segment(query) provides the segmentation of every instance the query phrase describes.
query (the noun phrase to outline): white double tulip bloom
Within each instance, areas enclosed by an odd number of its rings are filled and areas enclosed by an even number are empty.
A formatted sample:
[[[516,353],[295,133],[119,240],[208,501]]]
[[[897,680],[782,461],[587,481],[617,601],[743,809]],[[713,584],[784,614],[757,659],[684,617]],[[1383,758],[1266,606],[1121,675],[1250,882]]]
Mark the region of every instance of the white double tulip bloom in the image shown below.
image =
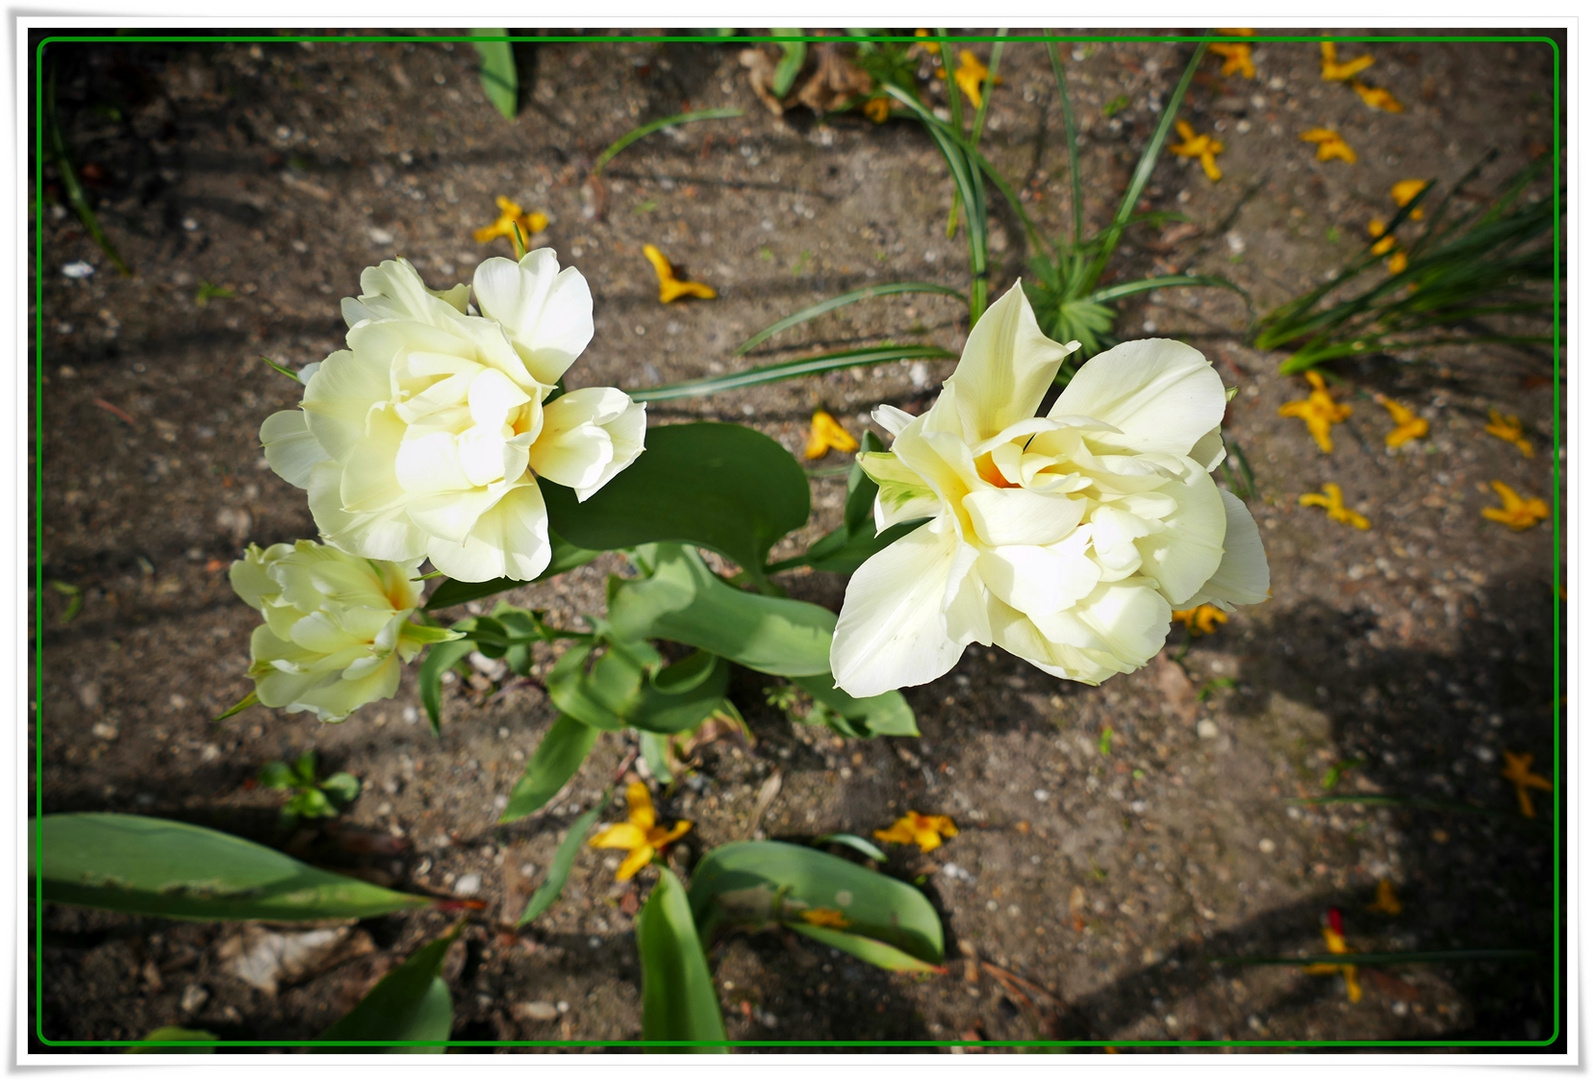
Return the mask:
[[[593,336],[592,298],[584,278],[573,267],[560,271],[553,251],[539,248],[517,262],[493,257],[478,266],[472,287],[461,284],[442,292],[428,290],[407,260],[390,261],[363,271],[360,297],[343,301],[348,349],[332,354],[307,377],[301,409],[272,414],[260,430],[268,462],[281,477],[308,491],[311,512],[324,539],[353,554],[400,562],[426,558],[452,579],[535,578],[551,561],[548,521],[538,477],[572,488],[583,501],[631,463],[643,449],[646,409],[615,388],[581,388],[548,402],[555,385]]]
[[[1015,285],[974,327],[957,368],[933,406],[918,418],[884,405],[873,416],[896,437],[890,452],[863,455],[861,466],[881,486],[874,510],[878,529],[925,516],[931,520],[873,556],[851,578],[833,638],[831,664],[838,686],[858,698],[933,680],[951,669],[969,643],[996,645],[1053,675],[1092,684],[1144,665],[1165,644],[1172,610],[1210,602],[1221,607],[1262,602],[1268,594],[1269,573],[1256,524],[1240,499],[1216,486],[1209,474],[1225,456],[1219,428],[1227,400],[1219,375],[1197,350],[1175,341],[1156,339],[1123,343],[1085,363],[1044,417],[1035,414],[1064,357],[1079,346],[1057,344],[1042,334],[1020,286]]]
[[[250,674],[260,703],[291,712],[313,711],[321,721],[339,721],[363,704],[393,696],[399,685],[401,667],[430,644],[459,637],[457,632],[411,623],[408,618],[421,599],[415,576],[418,559],[404,564],[367,560],[303,539],[294,544],[279,543],[263,550],[251,544],[244,558],[233,563],[229,579],[238,596],[261,613],[266,621],[252,633]]]

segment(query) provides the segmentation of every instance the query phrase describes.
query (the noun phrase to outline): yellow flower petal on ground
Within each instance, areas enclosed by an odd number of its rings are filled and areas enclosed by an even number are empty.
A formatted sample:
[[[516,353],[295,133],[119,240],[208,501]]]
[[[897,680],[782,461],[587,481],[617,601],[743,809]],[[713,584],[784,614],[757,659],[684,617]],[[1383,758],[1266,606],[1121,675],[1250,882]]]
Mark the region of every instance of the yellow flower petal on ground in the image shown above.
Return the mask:
[[[1362,995],[1357,976],[1356,966],[1351,964],[1339,965],[1318,964],[1307,969],[1315,974],[1342,973],[1345,981],[1347,996],[1351,1003],[1358,1003],[1361,999]],[[1330,926],[1322,928],[1323,937],[1329,952],[1336,955],[1345,955],[1353,953],[1342,935]]]
[[[1364,531],[1369,529],[1369,520],[1362,515],[1344,506],[1341,488],[1335,483],[1329,482],[1323,485],[1323,493],[1308,493],[1301,496],[1298,503],[1303,506],[1320,506],[1327,510],[1328,515],[1331,519]]]
[[[1198,158],[1208,178],[1214,182],[1221,179],[1222,174],[1215,161],[1215,155],[1223,152],[1225,148],[1224,144],[1208,135],[1197,135],[1191,125],[1181,120],[1175,124],[1178,132],[1183,141],[1168,148],[1174,155],[1187,158]]]
[[[1331,426],[1342,421],[1352,413],[1352,406],[1336,403],[1329,393],[1321,376],[1316,371],[1308,371],[1305,376],[1313,388],[1308,398],[1285,403],[1279,410],[1279,416],[1301,418],[1324,454],[1332,452]]]
[[[1317,145],[1317,158],[1321,161],[1328,161],[1337,158],[1354,165],[1358,160],[1357,155],[1338,133],[1330,129],[1320,128],[1313,128],[1301,134],[1300,139]]]
[[[1524,817],[1532,818],[1536,816],[1529,789],[1552,791],[1553,787],[1551,780],[1530,771],[1534,756],[1530,753],[1516,754],[1505,750],[1506,767],[1500,774],[1515,786],[1521,811]]]
[[[717,295],[714,289],[702,283],[691,281],[682,281],[676,278],[674,267],[656,246],[648,244],[643,247],[643,254],[652,265],[658,278],[660,301],[664,303],[670,303],[684,296],[689,296],[704,299],[713,299]]]
[[[1385,444],[1391,448],[1399,446],[1413,439],[1423,437],[1429,432],[1428,421],[1415,415],[1412,411],[1395,401],[1381,394],[1376,394],[1375,398],[1388,412],[1397,426],[1385,436]]]
[[[1392,884],[1388,879],[1384,878],[1379,881],[1374,902],[1368,906],[1368,910],[1377,911],[1393,916],[1399,915],[1403,911],[1403,906],[1395,894]]]
[[[1331,42],[1322,42],[1320,47],[1322,60],[1321,71],[1322,78],[1326,81],[1347,81],[1373,64],[1376,60],[1370,55],[1364,55],[1355,59],[1341,63],[1337,59],[1336,45]]]
[[[982,87],[989,74],[988,67],[970,50],[959,50],[959,67],[953,76],[958,86],[976,109],[982,106]],[[992,85],[1000,85],[1003,81],[998,77],[992,80]]]
[[[1215,632],[1217,623],[1225,624],[1228,620],[1227,615],[1214,605],[1202,604],[1197,607],[1184,610],[1176,610],[1172,612],[1172,620],[1184,624],[1192,636],[1208,635]]]
[[[1388,90],[1378,87],[1372,87],[1357,81],[1352,81],[1351,87],[1369,107],[1393,113],[1399,113],[1404,111],[1404,107]]]
[[[917,844],[922,852],[926,853],[941,846],[943,836],[948,838],[956,836],[958,832],[950,817],[942,815],[926,815],[910,810],[907,815],[900,818],[887,830],[875,830],[874,837],[883,842],[902,844]]]
[[[805,922],[811,925],[837,929],[843,929],[851,924],[839,910],[824,908],[811,908],[801,911],[800,918]]]
[[[1490,407],[1489,414],[1490,422],[1485,429],[1488,433],[1515,445],[1525,457],[1532,458],[1536,452],[1524,435],[1522,425],[1518,417],[1514,415],[1505,417],[1496,409]]]
[[[1220,73],[1225,77],[1238,73],[1249,79],[1254,79],[1255,73],[1250,45],[1241,43],[1226,44],[1216,43],[1209,46],[1210,52],[1225,59]]]
[[[934,41],[926,41],[917,43],[923,48],[932,55],[938,55],[940,51],[940,46],[938,42]],[[931,31],[924,28],[919,28],[915,30],[915,36],[921,38],[930,37]],[[944,78],[944,73],[942,72],[940,77]]]
[[[1397,275],[1404,272],[1408,266],[1408,254],[1402,250],[1397,250],[1386,262],[1387,269],[1390,275]]]
[[[858,447],[858,442],[829,413],[818,409],[813,415],[810,434],[804,450],[804,458],[811,460],[822,458],[831,448],[846,453],[854,452]]]
[[[487,243],[499,237],[504,237],[513,241],[515,237],[515,226],[519,227],[522,237],[526,238],[546,230],[548,218],[540,213],[527,214],[522,207],[502,195],[494,200],[500,211],[498,219],[490,225],[474,231],[473,236],[478,243]]]
[[[1396,242],[1392,235],[1387,235],[1387,224],[1380,219],[1374,218],[1368,224],[1368,233],[1375,239],[1381,237],[1370,249],[1371,254],[1380,256],[1385,254],[1393,248]]]
[[[1410,203],[1427,185],[1426,181],[1419,179],[1408,179],[1396,183],[1391,190],[1391,195],[1397,206],[1402,208]],[[1409,214],[1410,220],[1421,220],[1424,216],[1424,212],[1419,206]]]
[[[889,100],[885,98],[875,98],[863,103],[863,113],[876,124],[881,124],[887,121],[890,115],[891,109]]]
[[[1510,487],[1501,481],[1495,480],[1490,484],[1502,501],[1502,507],[1486,507],[1481,511],[1484,517],[1504,524],[1516,531],[1521,531],[1532,527],[1550,515],[1550,509],[1543,499],[1535,497],[1524,499]]]
[[[651,861],[657,852],[689,831],[692,823],[681,820],[668,830],[656,826],[656,814],[646,784],[635,781],[625,789],[629,821],[608,826],[589,841],[590,847],[626,849],[629,853],[616,873],[616,881],[627,881]]]

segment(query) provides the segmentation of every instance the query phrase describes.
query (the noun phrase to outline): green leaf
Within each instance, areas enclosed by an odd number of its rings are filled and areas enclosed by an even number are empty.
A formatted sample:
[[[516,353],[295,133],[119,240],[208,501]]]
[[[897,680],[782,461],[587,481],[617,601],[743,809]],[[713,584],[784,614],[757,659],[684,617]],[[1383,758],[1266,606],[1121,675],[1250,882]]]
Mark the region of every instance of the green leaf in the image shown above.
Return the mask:
[[[928,293],[952,296],[967,303],[964,295],[954,288],[930,282],[910,281],[867,286],[840,294],[810,306],[780,320],[749,338],[736,348],[734,355],[743,355],[777,334],[834,310],[861,301],[890,295]]]
[[[518,77],[511,41],[474,41],[474,46],[481,58],[480,80],[488,100],[508,119],[514,119],[518,109]],[[471,29],[471,35],[496,36],[507,36],[507,31],[501,28]]]
[[[670,764],[669,737],[642,730],[639,738],[641,754],[649,769],[660,782],[666,784],[673,782],[674,778],[673,770]]]
[[[869,841],[854,834],[843,832],[832,832],[816,837],[811,841],[812,845],[836,844],[852,848],[868,858],[881,863],[888,861],[888,857],[884,851]]]
[[[452,1005],[447,987],[440,975],[447,952],[466,925],[462,919],[449,932],[415,952],[406,962],[380,980],[352,1010],[324,1031],[319,1041],[394,1042],[447,1041],[452,1029]],[[387,1053],[444,1053],[446,1046],[389,1047]],[[371,1047],[347,1046],[323,1048],[332,1052],[352,1053],[371,1052]]]
[[[836,909],[848,920],[847,933],[877,940],[927,964],[940,963],[944,951],[941,923],[927,897],[908,884],[813,848],[772,841],[745,841],[724,845],[707,852],[693,873],[690,897],[693,915],[703,936],[711,941],[716,927],[755,927],[773,922],[800,921],[800,911],[810,908]]]
[[[292,768],[282,761],[271,761],[261,767],[257,778],[260,785],[269,789],[284,789],[296,786],[297,778]]]
[[[548,694],[554,705],[570,718],[599,730],[616,731],[626,726],[621,715],[628,711],[641,686],[644,670],[627,651],[611,647],[588,669],[585,663],[595,649],[592,643],[575,643],[556,663],[546,679]]]
[[[692,730],[709,717],[724,699],[729,679],[729,665],[723,658],[699,649],[686,658],[652,673],[633,707],[623,717],[627,723],[646,732],[667,735]]]
[[[451,579],[442,582],[431,595],[424,606],[427,612],[459,605],[522,586],[530,583],[507,578],[498,578],[483,582],[464,582]],[[534,580],[544,581],[585,564],[598,556],[599,551],[582,549],[570,544],[557,535],[550,532],[552,556],[549,566]]]
[[[667,867],[659,867],[659,880],[635,922],[642,977],[641,1005],[643,1040],[654,1041],[724,1042],[727,1038],[717,996],[684,887]],[[695,1047],[696,1052],[727,1053],[726,1047]]]
[[[702,422],[651,428],[641,457],[582,504],[571,489],[549,484],[543,491],[553,529],[573,543],[592,550],[613,550],[660,542],[678,542],[710,548],[731,559],[755,578],[761,578],[767,552],[781,537],[805,524],[811,507],[807,476],[795,459],[781,444],[754,430],[740,425]]]
[[[320,783],[320,787],[338,805],[345,806],[353,802],[358,796],[361,790],[361,783],[358,778],[347,772],[338,772]]]
[[[213,722],[220,722],[240,713],[258,703],[258,698],[256,690],[251,690],[245,697],[222,714],[214,718]]]
[[[771,573],[802,566],[824,571],[846,574],[853,573],[868,559],[922,524],[922,520],[901,522],[876,535],[873,511],[879,485],[862,470],[861,461],[863,454],[884,450],[883,443],[871,432],[865,432],[848,476],[848,490],[843,515],[843,524],[817,541],[802,555],[772,564],[767,568]]]
[[[875,347],[826,353],[752,368],[739,372],[626,391],[634,400],[652,402],[716,394],[724,391],[849,368],[903,360],[922,359],[932,360],[957,359],[957,355],[937,346],[927,345],[884,345]]]
[[[215,1047],[203,1044],[216,1041],[217,1036],[207,1031],[183,1028],[178,1026],[163,1026],[150,1032],[141,1044],[126,1048],[126,1053],[132,1054],[153,1053],[174,1053],[207,1054],[214,1053]],[[184,1045],[147,1045],[160,1042],[188,1044]]]
[[[766,674],[797,676],[828,674],[830,642],[836,618],[833,612],[810,603],[753,594],[735,588],[713,574],[694,551],[670,543],[639,548],[634,555],[649,576],[635,579],[609,578],[609,624],[618,635],[630,639],[665,639],[705,650]]]
[[[334,918],[358,918],[433,905],[432,898],[395,892],[356,879],[312,868],[280,852],[231,835],[180,822],[120,814],[50,814],[41,819],[39,849],[33,852],[33,873],[40,878],[45,901],[176,919],[297,921]]]
[[[596,728],[561,714],[543,737],[527,764],[524,774],[512,789],[508,804],[499,820],[503,824],[517,820],[541,808],[575,775],[597,741],[599,732]]]
[[[535,890],[516,925],[520,927],[529,924],[555,902],[562,891],[588,832],[607,804],[612,792],[611,787],[598,802],[573,823],[556,851],[543,884]]]
[[[785,923],[788,928],[885,970],[924,973],[943,972],[942,967],[924,962],[888,944],[842,930],[818,926],[797,921]]]
[[[441,643],[431,647],[418,671],[417,678],[420,698],[429,718],[434,735],[440,734],[441,698],[441,680],[443,673],[478,647],[476,643],[466,638]]]
[[[719,108],[683,113],[650,122],[631,130],[604,150],[595,161],[591,171],[593,176],[599,175],[608,162],[634,142],[659,130],[677,125],[714,119],[737,118],[745,114],[739,108]]]
[[[55,74],[53,69],[46,84],[44,118],[50,142],[51,153],[57,166],[67,200],[76,212],[85,229],[105,255],[123,276],[132,277],[134,273],[104,232],[80,183],[61,130],[56,109]]]
[[[868,738],[879,736],[919,736],[914,713],[901,692],[892,690],[866,699],[857,699],[835,686],[833,677],[827,669],[822,676],[792,677],[791,681],[813,697],[828,713],[822,719],[841,734],[849,737]]]
[[[783,41],[778,43],[782,51],[782,57],[776,66],[772,75],[769,89],[775,99],[783,99],[789,92],[806,59],[808,46],[802,41]],[[799,37],[803,31],[799,28],[777,28],[772,31],[773,37]]]
[[[314,788],[298,791],[284,808],[284,815],[291,818],[328,818],[337,816],[337,811],[323,792]]]

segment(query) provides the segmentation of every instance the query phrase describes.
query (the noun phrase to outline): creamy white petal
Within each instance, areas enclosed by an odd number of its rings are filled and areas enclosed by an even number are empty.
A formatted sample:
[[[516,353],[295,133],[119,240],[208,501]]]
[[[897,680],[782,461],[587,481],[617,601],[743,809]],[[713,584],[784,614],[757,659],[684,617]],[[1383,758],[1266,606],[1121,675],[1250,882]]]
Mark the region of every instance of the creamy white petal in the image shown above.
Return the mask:
[[[310,432],[304,412],[298,408],[271,414],[261,426],[260,436],[267,462],[276,474],[289,483],[301,489],[307,487],[311,470],[320,463],[329,460],[329,456]]]
[[[535,473],[561,485],[575,489],[582,502],[635,460],[642,450],[645,433],[645,407],[617,389],[596,387],[568,392],[545,407],[543,431],[529,449],[529,463]]]
[[[1052,416],[1075,414],[1101,420],[1122,430],[1122,444],[1138,450],[1153,450],[1187,456],[1198,441],[1220,423],[1226,408],[1226,395],[1220,377],[1200,352],[1182,343],[1166,339],[1147,339],[1121,343],[1083,364],[1050,410]]]
[[[386,357],[368,352],[341,351],[332,354],[323,363],[315,378],[306,386],[302,405],[308,429],[331,458],[340,459],[363,436],[366,418],[371,408],[387,400],[390,395],[390,380]]]
[[[594,332],[591,292],[584,278],[574,267],[560,271],[556,254],[549,248],[530,251],[517,263],[505,258],[487,259],[478,266],[474,278],[475,299],[484,316],[501,323],[532,376],[551,387],[589,344]]]
[[[869,697],[893,689],[929,682],[952,669],[967,643],[949,636],[944,613],[952,571],[960,544],[954,531],[934,521],[887,546],[864,563],[851,577],[831,645],[830,662],[837,686],[857,698]]]
[[[961,502],[968,512],[980,543],[992,546],[1015,545],[1048,545],[1063,539],[1079,525],[1087,506],[1087,500],[1061,495],[1037,493],[1021,488],[986,488],[969,493]]]
[[[1208,473],[1193,467],[1186,482],[1168,484],[1156,493],[1176,499],[1177,509],[1161,520],[1165,528],[1136,541],[1142,557],[1140,572],[1156,581],[1171,604],[1180,608],[1213,576],[1222,561],[1227,518],[1219,491]]]
[[[1231,610],[1234,604],[1260,604],[1269,597],[1270,571],[1257,526],[1249,510],[1241,500],[1230,492],[1219,489],[1226,517],[1223,559],[1216,572],[1187,603],[1189,607],[1211,602],[1225,610]]]
[[[468,287],[462,284],[440,292],[427,289],[418,272],[406,259],[399,258],[365,269],[361,276],[362,295],[357,298],[345,298],[341,303],[343,317],[350,328],[368,320],[406,319],[438,323],[456,313],[463,313]]]
[[[427,543],[427,553],[435,567],[456,580],[476,582],[502,577],[525,581],[532,580],[545,569],[551,560],[547,513],[540,490],[535,483],[528,483],[512,490],[480,517],[463,543],[454,543],[434,537]]]
[[[424,532],[433,537],[456,544],[463,544],[478,525],[482,516],[490,511],[506,494],[505,486],[498,486],[452,491],[413,500],[407,504],[407,513],[411,521]]]
[[[913,415],[888,404],[882,404],[875,409],[871,415],[874,422],[893,436],[899,435],[902,430],[914,419]]]
[[[1220,426],[1213,429],[1197,441],[1188,456],[1197,462],[1208,472],[1214,471],[1226,456],[1227,452],[1223,441]]]
[[[1014,545],[981,550],[977,566],[979,575],[992,594],[1010,607],[1029,615],[1049,615],[1069,607],[1092,592],[1101,579],[1101,570],[1087,554],[1089,540],[1088,529],[1083,529],[1065,541],[1045,547]]]
[[[424,534],[412,525],[402,507],[371,513],[350,513],[344,509],[339,492],[341,474],[335,463],[327,462],[313,469],[307,491],[310,509],[318,529],[329,542],[348,552],[364,557],[400,561],[418,559],[426,553]]]
[[[959,363],[946,386],[956,385],[956,405],[968,442],[975,443],[991,437],[1015,422],[1033,417],[1064,358],[1079,347],[1076,342],[1065,346],[1049,339],[1041,332],[1019,281],[985,311],[971,331]]]

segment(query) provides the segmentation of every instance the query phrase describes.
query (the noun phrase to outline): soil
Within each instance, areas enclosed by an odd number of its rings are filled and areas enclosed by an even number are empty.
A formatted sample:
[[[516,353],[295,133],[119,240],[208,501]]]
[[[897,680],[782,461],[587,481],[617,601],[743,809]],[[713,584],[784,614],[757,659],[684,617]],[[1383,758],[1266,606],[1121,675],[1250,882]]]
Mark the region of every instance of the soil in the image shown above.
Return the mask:
[[[304,497],[267,469],[256,436],[262,419],[300,397],[260,356],[296,369],[342,346],[339,306],[366,265],[404,254],[435,288],[454,284],[509,243],[476,244],[502,194],[550,217],[544,241],[592,283],[597,331],[570,384],[639,387],[886,339],[962,347],[966,313],[947,297],[898,297],[854,305],[734,358],[735,344],[789,312],[866,282],[923,279],[966,288],[966,240],[945,235],[952,186],[935,147],[915,122],[771,113],[751,91],[735,44],[615,42],[522,45],[522,113],[507,122],[483,98],[470,45],[340,42],[51,44],[62,126],[102,224],[137,274],[122,278],[68,208],[53,165],[44,170],[36,425],[38,452],[36,801],[42,812],[109,811],[175,818],[232,832],[403,887],[485,902],[447,969],[459,1040],[631,1040],[641,1035],[633,916],[651,881],[616,883],[607,853],[584,851],[559,904],[522,934],[509,931],[573,817],[599,800],[634,744],[609,735],[553,808],[507,827],[494,822],[554,711],[538,687],[487,670],[445,687],[445,724],[433,739],[408,672],[400,694],[333,726],[257,708],[218,725],[210,720],[244,694],[253,613],[231,594],[225,570],[242,548],[315,535]],[[1563,594],[1552,522],[1518,533],[1483,518],[1491,480],[1554,499],[1560,369],[1548,351],[1481,346],[1336,364],[1337,394],[1355,407],[1326,456],[1279,407],[1308,389],[1246,343],[1246,307],[1232,292],[1191,288],[1123,303],[1117,333],[1188,340],[1238,389],[1224,429],[1252,464],[1274,598],[1193,641],[1177,626],[1162,658],[1096,689],[1056,680],[1002,652],[972,647],[951,675],[908,691],[923,737],[850,741],[786,719],[745,672],[731,686],[756,739],[712,742],[687,780],[657,794],[662,814],[695,822],[676,867],[731,839],[873,832],[909,809],[953,816],[961,832],[932,854],[894,846],[884,871],[920,883],[945,920],[948,972],[922,979],[884,974],[786,934],[729,939],[711,956],[731,1038],[741,1040],[1544,1041],[1561,1033],[1556,976],[1557,800],[1536,792],[1537,819],[1520,818],[1502,754],[1526,752],[1556,778],[1556,606]],[[1257,44],[1254,81],[1204,65],[1180,115],[1227,144],[1216,184],[1194,162],[1163,155],[1141,206],[1187,218],[1131,229],[1110,265],[1115,281],[1180,270],[1228,275],[1264,313],[1346,261],[1407,176],[1453,183],[1490,150],[1499,156],[1467,190],[1484,192],[1555,142],[1554,55],[1545,44],[1423,42],[1344,45],[1406,109],[1375,112],[1343,84],[1322,82],[1314,44]],[[175,1023],[234,1039],[309,1039],[350,1006],[381,972],[448,925],[436,911],[365,920],[352,958],[269,993],[238,979],[223,960],[239,929],[48,907],[38,912],[31,1041],[130,1039]],[[1193,46],[1143,41],[1062,47],[1080,125],[1087,222],[1106,224]],[[892,364],[649,407],[653,424],[708,417],[750,424],[799,453],[816,405],[860,435],[879,402],[921,411],[952,363]],[[1071,219],[1061,114],[1043,47],[1013,43],[1003,57],[982,143],[1048,236]],[[1357,1004],[1339,976],[1219,960],[1322,952],[1321,926],[1336,907],[1356,952],[1526,947],[1533,961],[1362,966]],[[281,795],[252,784],[260,765],[312,749],[365,788],[334,826],[281,831]],[[510,597],[565,623],[600,609],[615,555]],[[596,154],[630,128],[689,106],[745,111],[638,141],[604,169],[599,217],[586,176]],[[839,522],[848,456],[833,453],[814,469],[814,517],[774,553],[792,555]],[[992,298],[1026,270],[1025,234],[993,191]],[[642,244],[655,243],[719,298],[661,306]],[[1431,421],[1430,436],[1390,451],[1382,391]],[[1331,480],[1371,525],[1358,532],[1297,501]],[[781,576],[790,594],[838,608],[845,580],[813,572]],[[1320,162],[1298,133],[1317,125],[1341,131],[1360,160]],[[1483,432],[1490,407],[1522,417],[1535,457]],[[1387,795],[1402,805],[1300,804],[1323,795]],[[1392,882],[1402,913],[1368,910],[1381,880]],[[780,792],[756,819],[757,792],[778,773]]]

